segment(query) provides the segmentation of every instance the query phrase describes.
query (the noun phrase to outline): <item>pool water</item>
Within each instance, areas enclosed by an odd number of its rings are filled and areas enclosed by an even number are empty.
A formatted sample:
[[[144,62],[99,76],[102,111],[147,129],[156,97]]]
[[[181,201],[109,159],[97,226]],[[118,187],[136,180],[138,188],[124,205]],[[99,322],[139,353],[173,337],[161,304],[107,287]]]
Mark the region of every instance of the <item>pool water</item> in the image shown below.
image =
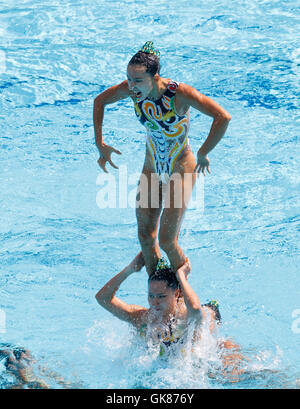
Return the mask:
[[[1,239],[0,266],[0,342],[9,342],[29,348],[37,360],[37,365],[58,373],[78,388],[295,388],[300,377],[300,279],[299,275],[300,245],[299,104],[299,4],[294,0],[216,1],[212,3],[182,0],[173,2],[128,0],[122,2],[100,1],[12,1],[0,3],[0,109],[1,131],[0,167],[1,193],[0,231]],[[92,122],[93,100],[104,89],[125,79],[128,60],[148,40],[152,40],[161,51],[162,75],[191,85],[215,100],[232,115],[227,134],[209,156],[212,174],[198,181],[204,188],[204,209],[195,205],[188,208],[181,232],[180,243],[192,264],[191,283],[202,302],[218,298],[223,320],[220,336],[234,339],[248,358],[245,375],[237,383],[223,378],[217,370],[219,359],[213,340],[207,334],[195,353],[162,360],[138,342],[126,324],[118,321],[97,305],[94,295],[105,282],[132,260],[139,250],[135,213],[133,207],[100,208],[98,199],[101,186]],[[128,175],[138,175],[143,164],[145,146],[143,129],[136,120],[130,99],[106,108],[104,141],[123,152],[114,161],[121,167],[127,165]],[[147,305],[146,274],[144,270],[126,281],[119,291],[120,296],[129,303]],[[195,154],[208,134],[211,119],[191,110],[190,142]],[[0,366],[0,384],[5,387],[5,373]],[[135,195],[134,176],[128,186]],[[53,379],[48,380],[52,387],[62,387]],[[110,173],[118,178],[118,172],[110,167]]]

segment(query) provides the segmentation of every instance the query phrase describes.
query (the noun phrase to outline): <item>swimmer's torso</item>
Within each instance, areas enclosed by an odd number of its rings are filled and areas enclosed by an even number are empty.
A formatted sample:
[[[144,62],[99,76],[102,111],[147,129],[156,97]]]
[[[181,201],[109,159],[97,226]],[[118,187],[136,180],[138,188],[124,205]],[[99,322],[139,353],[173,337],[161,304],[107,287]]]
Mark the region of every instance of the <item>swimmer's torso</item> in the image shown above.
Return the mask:
[[[134,101],[135,112],[140,122],[146,127],[147,131],[146,141],[148,150],[150,154],[155,172],[159,175],[160,179],[165,183],[171,174],[174,167],[175,163],[179,156],[188,145],[189,115],[189,111],[183,115],[177,115],[175,108],[175,96],[179,83],[170,80],[166,90],[162,96],[158,100],[154,101],[147,98],[140,102]]]
[[[150,314],[146,314],[147,318],[146,323],[145,321],[139,326],[138,331],[139,335],[146,339],[153,346],[159,346],[159,354],[160,356],[164,355],[168,348],[178,343],[182,344],[185,338],[186,333],[188,328],[188,324],[186,315],[182,310],[182,313],[177,314],[176,317],[171,317],[169,321],[164,323],[159,320],[158,321]]]

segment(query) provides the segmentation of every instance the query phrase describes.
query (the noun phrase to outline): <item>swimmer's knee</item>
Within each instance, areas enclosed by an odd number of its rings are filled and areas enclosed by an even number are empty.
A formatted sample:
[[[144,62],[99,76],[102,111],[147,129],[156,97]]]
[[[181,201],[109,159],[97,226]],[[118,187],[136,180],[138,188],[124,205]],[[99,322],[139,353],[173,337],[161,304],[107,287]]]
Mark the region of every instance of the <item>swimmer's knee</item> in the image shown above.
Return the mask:
[[[148,229],[144,227],[139,227],[138,230],[138,237],[141,244],[154,244],[156,240],[156,232],[149,228],[150,229]]]
[[[159,245],[162,250],[168,254],[168,253],[176,248],[177,244],[177,238],[175,237],[170,237],[170,234],[168,234],[160,232],[159,235]]]

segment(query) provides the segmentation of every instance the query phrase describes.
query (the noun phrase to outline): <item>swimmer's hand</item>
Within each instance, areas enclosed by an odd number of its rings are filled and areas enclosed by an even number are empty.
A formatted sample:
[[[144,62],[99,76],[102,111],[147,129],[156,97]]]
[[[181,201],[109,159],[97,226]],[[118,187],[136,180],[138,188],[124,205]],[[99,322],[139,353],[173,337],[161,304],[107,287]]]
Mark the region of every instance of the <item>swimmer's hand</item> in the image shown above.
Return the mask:
[[[106,165],[107,161],[113,168],[118,169],[118,167],[113,163],[111,159],[111,155],[112,153],[116,153],[121,156],[121,152],[118,150],[110,146],[103,143],[100,147],[99,149],[100,151],[100,157],[97,161],[102,170],[106,173],[108,173],[107,168],[106,170]]]
[[[187,280],[189,273],[190,275],[191,270],[191,266],[190,262],[188,258],[186,258],[186,260],[184,264],[176,271],[176,278],[179,279],[179,277],[181,274],[185,274],[184,275]]]
[[[201,154],[200,149],[197,154],[197,164],[194,170],[194,172],[196,172],[200,174],[202,172],[205,177],[205,169],[207,169],[208,173],[211,173],[210,170],[209,166],[210,162],[208,156],[206,155]]]
[[[128,268],[133,272],[139,272],[145,265],[144,257],[141,251],[132,261],[129,265]]]
[[[33,361],[33,359],[30,353],[26,350],[22,348],[20,350],[16,349],[14,350],[8,351],[7,358],[5,365],[6,369],[10,372],[16,375],[18,375],[22,377],[22,372],[21,371],[26,369]]]

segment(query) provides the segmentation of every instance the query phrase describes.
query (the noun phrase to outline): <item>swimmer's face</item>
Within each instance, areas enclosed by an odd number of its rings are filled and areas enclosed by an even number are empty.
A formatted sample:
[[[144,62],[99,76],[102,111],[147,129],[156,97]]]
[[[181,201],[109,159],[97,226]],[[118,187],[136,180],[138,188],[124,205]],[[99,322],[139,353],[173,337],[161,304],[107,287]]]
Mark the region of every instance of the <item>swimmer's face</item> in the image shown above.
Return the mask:
[[[165,281],[156,281],[154,280],[149,282],[148,293],[148,300],[151,310],[155,313],[159,315],[165,315],[174,311],[176,307],[177,303],[178,290],[175,290],[169,287]]]
[[[155,82],[159,77],[157,73],[154,77],[152,75],[146,72],[146,67],[142,65],[128,65],[127,71],[128,87],[131,92],[131,96],[138,102],[142,101],[150,94],[154,87]]]

